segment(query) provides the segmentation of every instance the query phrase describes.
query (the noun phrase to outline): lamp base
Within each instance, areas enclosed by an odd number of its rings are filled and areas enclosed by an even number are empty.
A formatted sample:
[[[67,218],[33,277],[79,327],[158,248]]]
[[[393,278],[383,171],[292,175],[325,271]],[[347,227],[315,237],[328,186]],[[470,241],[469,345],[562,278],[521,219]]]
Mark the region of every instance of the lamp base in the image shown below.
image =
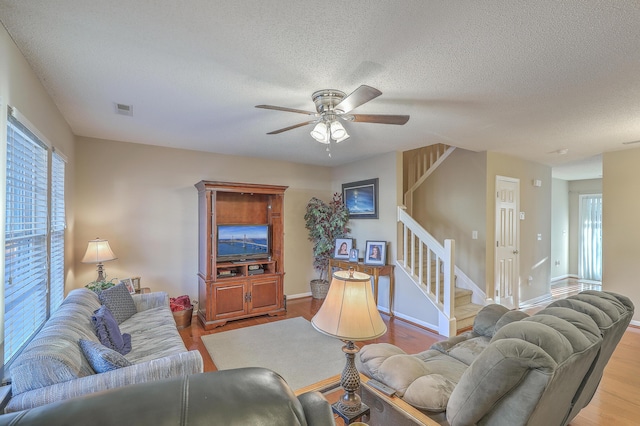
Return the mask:
[[[356,419],[366,414],[368,415],[370,411],[369,407],[362,403],[360,396],[357,392],[360,387],[360,375],[356,368],[354,360],[355,356],[360,349],[352,341],[346,341],[342,349],[345,354],[347,362],[342,374],[340,383],[345,392],[337,402],[332,405],[333,411],[345,420],[345,424],[350,424]]]
[[[365,403],[360,403],[359,409],[356,411],[342,411],[342,404],[339,402],[335,402],[337,403],[332,404],[332,409],[334,413],[335,413],[343,419],[345,424],[349,425],[355,421],[366,415],[366,416],[370,415],[370,409]]]
[[[101,262],[97,264],[97,268],[98,276],[96,280],[98,282],[105,281],[106,279],[106,275],[104,274],[103,263]]]

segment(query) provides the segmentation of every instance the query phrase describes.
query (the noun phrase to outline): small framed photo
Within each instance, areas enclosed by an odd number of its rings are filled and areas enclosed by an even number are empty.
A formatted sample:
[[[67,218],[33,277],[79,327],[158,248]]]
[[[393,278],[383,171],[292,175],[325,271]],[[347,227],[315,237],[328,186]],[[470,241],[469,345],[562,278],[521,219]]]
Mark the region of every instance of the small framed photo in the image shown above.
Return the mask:
[[[335,245],[334,258],[337,259],[349,259],[349,255],[352,248],[353,243],[353,239],[336,239]]]
[[[359,250],[357,249],[352,248],[349,253],[349,261],[357,263],[359,259]]]
[[[134,286],[133,282],[131,278],[121,279],[120,283],[124,283],[128,290],[129,290],[130,294],[135,294],[136,290]]]
[[[140,290],[140,285],[141,277],[139,276],[135,277],[133,277],[131,278],[134,288],[136,291]]]
[[[382,266],[386,264],[386,241],[366,241],[366,245],[364,263],[370,265],[380,265]]]
[[[342,184],[343,200],[349,212],[349,219],[378,219],[378,178]]]

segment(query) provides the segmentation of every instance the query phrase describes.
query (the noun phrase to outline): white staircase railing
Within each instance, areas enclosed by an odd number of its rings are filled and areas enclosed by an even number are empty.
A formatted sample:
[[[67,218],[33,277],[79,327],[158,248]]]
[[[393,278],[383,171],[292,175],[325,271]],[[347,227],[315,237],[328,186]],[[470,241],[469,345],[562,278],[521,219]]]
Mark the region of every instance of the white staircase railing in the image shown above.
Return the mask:
[[[398,206],[398,222],[402,224],[401,241],[400,247],[402,251],[398,256],[398,263],[413,280],[416,285],[423,291],[439,311],[438,328],[438,333],[447,337],[456,335],[456,320],[454,316],[455,276],[455,241],[449,239],[444,241],[444,247],[408,214],[404,206]],[[431,286],[431,275],[435,275],[435,286]],[[438,284],[443,281],[442,287]]]

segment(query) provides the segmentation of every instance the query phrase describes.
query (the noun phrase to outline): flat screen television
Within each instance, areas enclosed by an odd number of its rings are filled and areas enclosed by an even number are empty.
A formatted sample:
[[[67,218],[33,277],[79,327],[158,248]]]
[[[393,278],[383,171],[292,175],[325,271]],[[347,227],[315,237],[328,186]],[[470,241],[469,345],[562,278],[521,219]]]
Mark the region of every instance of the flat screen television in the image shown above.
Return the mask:
[[[231,224],[217,225],[216,258],[217,262],[232,261],[242,261],[256,259],[263,259],[267,258],[271,255],[271,251],[269,233],[269,225],[263,224],[245,224],[239,225]]]

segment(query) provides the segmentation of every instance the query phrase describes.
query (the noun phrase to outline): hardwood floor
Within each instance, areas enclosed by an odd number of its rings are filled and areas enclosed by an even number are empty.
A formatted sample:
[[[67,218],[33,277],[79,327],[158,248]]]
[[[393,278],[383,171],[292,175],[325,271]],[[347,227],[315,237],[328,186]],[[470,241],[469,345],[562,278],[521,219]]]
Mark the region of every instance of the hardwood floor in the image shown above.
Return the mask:
[[[594,397],[590,403],[572,422],[570,426],[619,425],[640,425],[640,349],[640,328],[629,327],[622,338],[606,368],[604,376]],[[320,307],[322,300],[307,298],[287,301],[287,312],[285,316],[273,317],[265,316],[230,322],[224,326],[206,332],[194,317],[191,326],[179,331],[188,349],[200,351],[204,360],[204,371],[216,371],[216,368],[201,340],[201,336],[300,316],[310,320]],[[445,338],[424,328],[381,314],[388,327],[387,333],[374,341],[358,342],[359,346],[376,342],[386,342],[394,344],[409,353],[415,353],[425,350],[434,343]],[[556,285],[552,295],[553,299],[567,296],[585,289],[573,282]],[[542,308],[552,300],[548,300],[535,305],[526,307],[525,311],[531,314]]]
[[[199,350],[204,360],[204,368],[206,372],[217,370],[201,339],[202,335],[212,334],[295,317],[302,317],[310,321],[322,304],[323,300],[308,298],[304,298],[287,301],[287,313],[282,316],[272,317],[264,316],[228,322],[225,326],[208,331],[204,329],[194,316],[191,327],[179,330],[186,347],[190,350]],[[381,314],[389,330],[384,335],[377,339],[369,341],[357,342],[360,347],[366,344],[384,342],[391,343],[400,347],[408,353],[413,353],[425,350],[434,343],[443,339],[443,337],[418,326]]]

